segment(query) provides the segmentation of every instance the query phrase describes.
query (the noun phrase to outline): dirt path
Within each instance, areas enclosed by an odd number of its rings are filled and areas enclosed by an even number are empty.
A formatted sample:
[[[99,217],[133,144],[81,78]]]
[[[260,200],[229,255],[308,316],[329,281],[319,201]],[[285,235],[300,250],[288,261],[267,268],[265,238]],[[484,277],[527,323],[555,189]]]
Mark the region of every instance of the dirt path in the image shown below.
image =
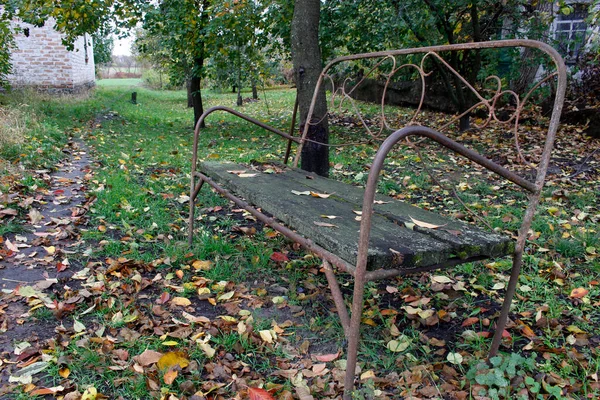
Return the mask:
[[[63,151],[70,156],[57,166],[58,172],[49,174],[45,171],[37,171],[40,177],[49,184],[47,189],[35,189],[32,193],[15,195],[11,200],[15,206],[29,209],[28,220],[23,226],[24,233],[6,235],[5,242],[0,245],[3,251],[0,257],[0,346],[0,363],[0,395],[10,393],[8,377],[17,370],[23,367],[23,363],[41,359],[40,351],[49,339],[55,336],[55,328],[62,322],[49,313],[44,305],[55,298],[54,293],[61,293],[67,290],[70,278],[82,265],[74,256],[85,251],[85,245],[80,239],[79,229],[86,221],[86,216],[89,206],[85,193],[87,180],[91,177],[89,170],[90,159],[85,145],[80,141],[71,141]],[[29,347],[20,349],[18,343],[29,342]]]

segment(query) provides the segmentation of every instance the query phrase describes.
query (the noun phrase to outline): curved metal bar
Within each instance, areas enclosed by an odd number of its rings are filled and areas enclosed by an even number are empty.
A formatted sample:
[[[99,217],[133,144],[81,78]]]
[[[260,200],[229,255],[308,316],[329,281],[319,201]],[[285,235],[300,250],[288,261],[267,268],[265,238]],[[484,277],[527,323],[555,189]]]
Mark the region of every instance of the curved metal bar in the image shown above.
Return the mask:
[[[350,398],[350,391],[354,384],[354,374],[357,358],[360,325],[364,299],[364,286],[368,277],[366,269],[373,208],[378,179],[385,159],[394,146],[400,141],[410,136],[419,136],[426,137],[457,153],[462,155],[530,191],[533,197],[539,199],[539,191],[535,184],[524,179],[518,175],[494,163],[490,160],[452,140],[439,132],[423,126],[409,126],[396,131],[389,136],[382,144],[375,156],[369,174],[363,201],[359,240],[357,261],[354,273],[354,288],[350,326],[348,332],[347,368],[345,379],[345,391],[344,398]],[[526,212],[526,219],[531,220],[534,214],[529,215],[531,208]]]
[[[327,64],[319,77],[312,101],[308,111],[307,121],[312,121],[318,89],[322,84],[325,76],[332,67],[340,62],[372,58],[386,58],[400,55],[417,54],[431,55],[439,52],[496,48],[517,47],[527,47],[537,49],[547,54],[552,60],[557,68],[555,73],[558,77],[557,94],[555,98],[554,111],[549,125],[545,147],[541,157],[535,184],[541,189],[545,176],[559,121],[566,84],[566,68],[563,60],[556,50],[546,43],[525,39],[515,39],[513,40],[505,40],[457,44],[405,49],[358,54],[336,58]],[[310,124],[305,124],[299,145],[295,155],[293,164],[296,168],[299,162],[303,144],[306,140]],[[489,109],[489,100],[483,98],[483,102]]]
[[[192,157],[189,208],[188,231],[188,242],[191,247],[193,239],[194,213],[194,209],[195,199],[204,181],[201,181],[197,186],[196,181],[196,170],[198,158],[198,147],[200,131],[202,124],[208,115],[217,111],[225,111],[254,124],[264,129],[288,139],[288,149],[291,142],[300,143],[300,139],[263,123],[251,117],[230,108],[223,106],[215,106],[205,111],[200,117],[195,127],[194,132],[193,155]]]

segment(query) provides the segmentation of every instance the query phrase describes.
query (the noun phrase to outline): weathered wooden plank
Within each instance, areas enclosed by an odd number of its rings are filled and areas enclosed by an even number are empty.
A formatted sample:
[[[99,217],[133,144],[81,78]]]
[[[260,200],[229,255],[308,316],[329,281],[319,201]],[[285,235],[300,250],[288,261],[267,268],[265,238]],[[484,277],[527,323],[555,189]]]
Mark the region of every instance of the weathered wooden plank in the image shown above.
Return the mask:
[[[283,173],[266,174],[235,163],[207,161],[201,164],[201,170],[229,190],[253,203],[310,239],[352,264],[356,262],[360,224],[354,211],[360,211],[362,207],[363,189],[317,176],[307,179],[304,171],[286,168]],[[394,203],[378,205],[373,220],[369,256],[369,269],[382,268],[413,268],[441,264],[451,259],[484,256],[500,256],[510,252],[511,242],[502,236],[486,233],[470,225],[443,218],[435,214],[380,195],[380,199]],[[412,230],[405,226],[406,222],[412,223],[410,217],[422,221],[445,226],[438,229],[428,229],[416,227]],[[327,199],[293,194],[293,190],[299,192],[310,191],[335,193]],[[244,170],[257,175],[250,177],[241,177],[227,171]],[[335,227],[317,226],[315,222],[333,223]],[[324,219],[320,215],[333,215],[340,217],[332,220]],[[456,235],[450,231],[459,231],[464,233]]]
[[[484,230],[470,224],[441,216],[437,214],[411,205],[384,195],[376,195],[376,199],[385,203],[375,204],[374,209],[375,213],[399,224],[413,224],[411,217],[419,221],[442,226],[437,229],[431,229],[415,226],[413,229],[431,236],[438,240],[450,243],[454,248],[457,254],[463,258],[472,256],[473,250],[486,257],[497,257],[512,253],[514,249],[514,242],[505,236]],[[301,182],[317,191],[326,190],[337,193],[349,202],[358,204],[362,207],[364,189],[337,181],[320,177],[315,174],[278,164],[278,167],[282,168],[288,178]]]

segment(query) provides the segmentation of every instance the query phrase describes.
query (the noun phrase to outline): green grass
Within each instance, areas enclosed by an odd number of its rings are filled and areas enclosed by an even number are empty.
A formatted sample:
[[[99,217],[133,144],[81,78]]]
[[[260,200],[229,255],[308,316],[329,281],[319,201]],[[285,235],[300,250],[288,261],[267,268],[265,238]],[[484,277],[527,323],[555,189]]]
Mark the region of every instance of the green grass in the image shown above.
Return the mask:
[[[81,136],[91,148],[96,162],[90,190],[97,198],[89,212],[90,224],[82,229],[82,238],[93,251],[90,256],[72,255],[83,262],[101,262],[92,279],[105,285],[86,327],[105,327],[113,338],[132,328],[144,332],[138,340],[120,339],[116,347],[128,349],[132,358],[147,347],[168,351],[162,344],[173,329],[173,318],[182,319],[181,310],[162,305],[171,315],[163,320],[157,314],[157,298],[164,292],[193,301],[190,312],[213,312],[209,343],[219,354],[249,366],[253,383],[279,383],[291,388],[289,380],[269,375],[294,357],[285,353],[298,348],[304,339],[331,352],[344,347],[343,333],[326,292],[326,281],[318,269],[320,261],[266,228],[248,237],[233,228],[255,224],[234,213],[226,200],[204,187],[198,199],[196,231],[192,248],[187,247],[186,217],[192,138],[192,111],[186,108],[185,91],[158,92],[137,86],[138,105],[131,104],[128,80],[102,80],[91,97],[56,101],[45,98],[30,105],[56,133]],[[596,395],[590,385],[600,363],[597,350],[568,344],[583,339],[567,329],[573,325],[590,336],[598,335],[598,286],[592,283],[600,274],[597,196],[587,182],[574,181],[567,184],[556,183],[546,189],[528,241],[518,293],[511,316],[517,326],[509,328],[514,341],[505,343],[506,360],[518,353],[535,362],[535,369],[524,364],[513,373],[510,362],[498,365],[502,376],[485,386],[486,395],[513,396],[501,381],[519,376],[534,378],[538,369],[567,381],[587,382],[581,392]],[[363,371],[374,370],[378,378],[400,371],[409,375],[422,366],[431,367],[425,380],[441,384],[441,366],[456,368],[463,389],[488,378],[488,371],[478,367],[490,342],[476,333],[491,331],[503,291],[495,285],[506,282],[511,264],[508,258],[468,264],[435,274],[449,276],[456,288],[432,289],[430,274],[369,285],[360,357]],[[405,147],[393,152],[379,187],[381,192],[448,215],[463,213],[470,222],[476,214],[502,233],[515,234],[527,198],[511,186],[428,146],[420,155]],[[282,159],[287,143],[227,114],[211,114],[200,138],[200,158],[217,158],[238,161]],[[112,365],[110,352],[104,354],[96,344],[77,348],[74,338],[54,354],[72,361],[73,380],[80,385],[94,385],[110,397],[148,398],[153,395],[138,376],[106,369]],[[375,148],[371,144],[332,150],[332,177],[353,184],[365,184]],[[291,90],[267,90],[265,99],[237,109],[287,132],[295,99]],[[218,318],[226,312],[198,298],[194,284],[204,279],[215,298],[231,290],[240,295],[238,308],[251,311],[252,323],[246,315],[233,313],[234,323]],[[181,396],[180,385],[188,378],[195,383],[207,380],[206,366],[214,362],[187,335],[171,350],[184,349],[200,366],[195,373],[185,371],[165,390]],[[256,333],[288,318],[299,320],[298,325],[285,329],[285,341],[272,345],[263,343]],[[406,298],[428,299],[422,310],[434,310],[440,320],[430,325],[402,310]],[[273,296],[282,296],[289,305],[302,307],[304,315],[290,316],[291,312],[261,318],[257,310],[270,309]],[[207,90],[202,93],[207,107],[220,104],[235,107],[235,95]],[[396,335],[391,326],[396,327],[412,341],[407,349],[396,354],[385,347]],[[120,258],[140,263],[106,275],[107,260]],[[537,350],[522,350],[530,340],[521,334],[523,324],[535,331]],[[582,356],[576,362],[570,354],[544,352],[543,348],[575,348]],[[277,264],[269,259],[273,251],[289,252],[292,262]],[[466,361],[461,365],[449,365],[446,358],[449,351],[462,353]],[[572,289],[583,287],[589,290],[586,302],[569,298]],[[570,191],[569,201],[552,199],[558,184]],[[197,271],[191,266],[195,260],[211,260],[210,269]],[[140,292],[135,288],[139,281],[150,282],[160,273],[161,278]],[[242,336],[237,331],[240,320],[252,327],[252,332]],[[422,160],[439,175],[440,185],[423,169]],[[333,142],[342,140],[334,135],[346,128],[332,124]],[[461,323],[469,317],[480,318],[473,325],[461,328]],[[36,184],[34,176],[21,180],[28,189]],[[16,224],[1,226],[3,235],[17,228]],[[469,209],[452,197],[453,186]],[[432,344],[431,337],[447,342],[442,348]],[[343,281],[343,292],[351,294],[350,281]],[[363,396],[376,390],[365,383]],[[57,366],[49,375],[59,382]],[[467,329],[475,333],[467,338],[461,336]],[[156,266],[147,272],[142,268],[149,263]],[[359,135],[356,129],[351,129],[351,140]],[[585,218],[577,217],[576,210],[586,212]],[[376,106],[366,106],[374,115]],[[50,317],[41,313],[36,318]]]
[[[140,78],[127,78],[119,79],[113,78],[111,79],[100,79],[96,80],[96,85],[99,87],[134,87],[141,86],[144,81]]]

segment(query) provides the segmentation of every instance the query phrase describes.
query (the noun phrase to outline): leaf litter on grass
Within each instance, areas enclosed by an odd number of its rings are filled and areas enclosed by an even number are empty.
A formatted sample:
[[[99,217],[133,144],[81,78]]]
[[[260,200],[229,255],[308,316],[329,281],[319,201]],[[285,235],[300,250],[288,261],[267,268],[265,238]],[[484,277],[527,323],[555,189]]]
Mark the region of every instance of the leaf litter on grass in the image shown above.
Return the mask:
[[[152,126],[141,136],[123,111],[122,124],[107,120],[88,134],[97,154],[107,154],[90,179],[92,192],[98,195],[89,229],[104,227],[97,237],[87,232],[86,241],[98,239],[89,259],[76,266],[60,257],[70,250],[46,235],[44,247],[54,247],[53,254],[43,249],[38,256],[50,262],[60,261],[74,276],[42,289],[24,289],[25,296],[8,295],[13,304],[25,304],[24,314],[43,315],[46,309],[54,330],[49,341],[39,341],[4,357],[18,363],[1,366],[15,372],[39,362],[48,362],[50,375],[32,374],[32,382],[18,387],[29,394],[37,390],[77,398],[118,397],[117,392],[129,397],[180,399],[203,398],[314,398],[339,398],[345,369],[342,336],[333,323],[333,307],[320,271],[306,262],[299,248],[259,229],[252,236],[235,234],[231,224],[255,223],[224,204],[201,211],[207,244],[223,246],[199,253],[178,250],[184,224],[180,199],[186,192],[181,159],[190,141],[176,135],[168,137]],[[599,215],[597,200],[586,197],[599,176],[587,171],[572,178],[553,179],[543,203],[552,204],[531,233],[526,258],[526,272],[519,283],[515,305],[505,336],[503,351],[534,357],[533,361],[519,362],[512,354],[498,360],[496,378],[477,362],[483,359],[507,279],[507,262],[498,259],[482,265],[460,267],[447,275],[438,273],[370,286],[363,322],[371,327],[362,348],[359,393],[367,398],[439,397],[441,392],[458,399],[499,393],[506,398],[517,392],[548,397],[560,391],[565,397],[582,398],[585,393],[598,393],[598,327],[594,309],[599,306],[597,242],[593,242]],[[487,219],[511,223],[520,199],[493,192],[483,196],[488,202],[473,203]],[[446,197],[442,189],[427,190],[407,179],[406,191],[395,196],[431,208]],[[218,272],[233,260],[237,268],[262,268],[239,278]],[[585,148],[574,139],[561,145],[560,154]],[[164,157],[162,150],[170,142],[178,143],[181,152]],[[243,254],[256,245],[275,249],[245,258]],[[502,155],[502,147],[481,134],[475,139],[492,145]],[[117,140],[123,144],[122,154],[107,153]],[[66,231],[59,218],[52,223],[58,233]],[[442,202],[449,214],[457,212],[454,205]],[[130,188],[120,187],[110,177],[122,179]],[[20,254],[4,245],[3,250],[12,257]],[[80,386],[81,381],[95,382],[89,387]],[[488,177],[475,169],[470,175]],[[8,238],[17,251],[19,241]],[[110,383],[98,377],[109,373]],[[295,277],[296,269],[302,269],[302,277]],[[490,180],[490,187],[503,185]],[[139,186],[138,193],[126,190]]]

